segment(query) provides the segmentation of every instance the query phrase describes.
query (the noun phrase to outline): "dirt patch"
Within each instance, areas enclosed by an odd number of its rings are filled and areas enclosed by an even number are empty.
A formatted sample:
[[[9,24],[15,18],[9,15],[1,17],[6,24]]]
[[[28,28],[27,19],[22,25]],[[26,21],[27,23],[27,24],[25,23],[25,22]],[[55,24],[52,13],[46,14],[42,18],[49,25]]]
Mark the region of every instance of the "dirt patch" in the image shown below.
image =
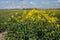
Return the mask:
[[[7,32],[7,31],[0,33],[0,40],[6,40]]]

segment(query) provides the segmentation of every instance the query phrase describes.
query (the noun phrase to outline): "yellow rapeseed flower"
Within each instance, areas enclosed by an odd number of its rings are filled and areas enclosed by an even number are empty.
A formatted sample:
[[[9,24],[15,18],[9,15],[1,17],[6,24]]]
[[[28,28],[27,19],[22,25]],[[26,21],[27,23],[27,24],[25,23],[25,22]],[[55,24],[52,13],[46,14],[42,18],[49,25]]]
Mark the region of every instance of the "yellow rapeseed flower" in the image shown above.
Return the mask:
[[[8,20],[9,21],[12,19],[9,17]]]
[[[28,16],[25,17],[28,18]]]
[[[59,20],[55,17],[49,17],[48,20],[48,22],[52,23],[56,23],[57,20]]]
[[[16,11],[16,16],[18,14]]]
[[[56,15],[56,13],[52,13],[52,16]]]
[[[19,20],[16,21],[19,22]]]
[[[30,16],[33,14],[31,13],[27,14]]]
[[[41,17],[39,16],[36,17],[38,18],[36,19],[41,20]]]
[[[44,29],[45,32],[47,32],[47,29]]]
[[[7,24],[7,22],[4,22],[4,24]]]
[[[26,14],[27,10],[25,10],[24,9],[23,14]]]
[[[53,34],[54,32],[55,31],[50,32]]]
[[[46,13],[46,11],[43,11],[43,13]]]
[[[50,34],[50,36],[55,33],[53,32],[55,31],[52,31],[48,34]]]
[[[30,19],[34,21],[36,19],[34,17],[30,17],[32,18]]]
[[[57,25],[58,28],[60,25],[58,24]]]
[[[43,21],[45,21],[45,18],[40,19]]]
[[[51,20],[52,23],[56,22],[55,18],[52,17]]]
[[[13,14],[11,17],[14,18]]]
[[[60,26],[58,23],[56,26],[56,28],[59,28]]]

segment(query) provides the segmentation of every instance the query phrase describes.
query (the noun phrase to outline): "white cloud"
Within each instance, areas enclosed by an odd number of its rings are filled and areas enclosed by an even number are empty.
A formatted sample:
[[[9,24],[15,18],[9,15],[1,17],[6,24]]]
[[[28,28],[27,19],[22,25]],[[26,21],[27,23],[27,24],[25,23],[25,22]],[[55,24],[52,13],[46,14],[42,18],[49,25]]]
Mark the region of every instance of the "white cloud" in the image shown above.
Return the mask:
[[[37,4],[31,1],[30,3],[31,5],[35,5]]]

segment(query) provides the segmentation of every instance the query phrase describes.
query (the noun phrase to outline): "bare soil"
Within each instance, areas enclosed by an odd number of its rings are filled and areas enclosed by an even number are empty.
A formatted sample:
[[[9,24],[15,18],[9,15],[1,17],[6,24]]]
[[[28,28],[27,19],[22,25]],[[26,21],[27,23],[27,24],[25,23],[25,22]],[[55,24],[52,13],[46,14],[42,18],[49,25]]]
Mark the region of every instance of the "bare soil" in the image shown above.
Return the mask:
[[[7,32],[7,31],[0,33],[0,40],[6,40]]]

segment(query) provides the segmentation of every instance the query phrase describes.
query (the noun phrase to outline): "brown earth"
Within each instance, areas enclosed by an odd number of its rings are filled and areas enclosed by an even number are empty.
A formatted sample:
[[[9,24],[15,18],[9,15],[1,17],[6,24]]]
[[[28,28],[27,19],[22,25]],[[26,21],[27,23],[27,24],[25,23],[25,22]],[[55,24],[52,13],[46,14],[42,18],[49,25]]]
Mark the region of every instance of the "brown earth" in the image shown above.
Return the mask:
[[[0,40],[6,40],[7,35],[7,31],[0,33]]]

